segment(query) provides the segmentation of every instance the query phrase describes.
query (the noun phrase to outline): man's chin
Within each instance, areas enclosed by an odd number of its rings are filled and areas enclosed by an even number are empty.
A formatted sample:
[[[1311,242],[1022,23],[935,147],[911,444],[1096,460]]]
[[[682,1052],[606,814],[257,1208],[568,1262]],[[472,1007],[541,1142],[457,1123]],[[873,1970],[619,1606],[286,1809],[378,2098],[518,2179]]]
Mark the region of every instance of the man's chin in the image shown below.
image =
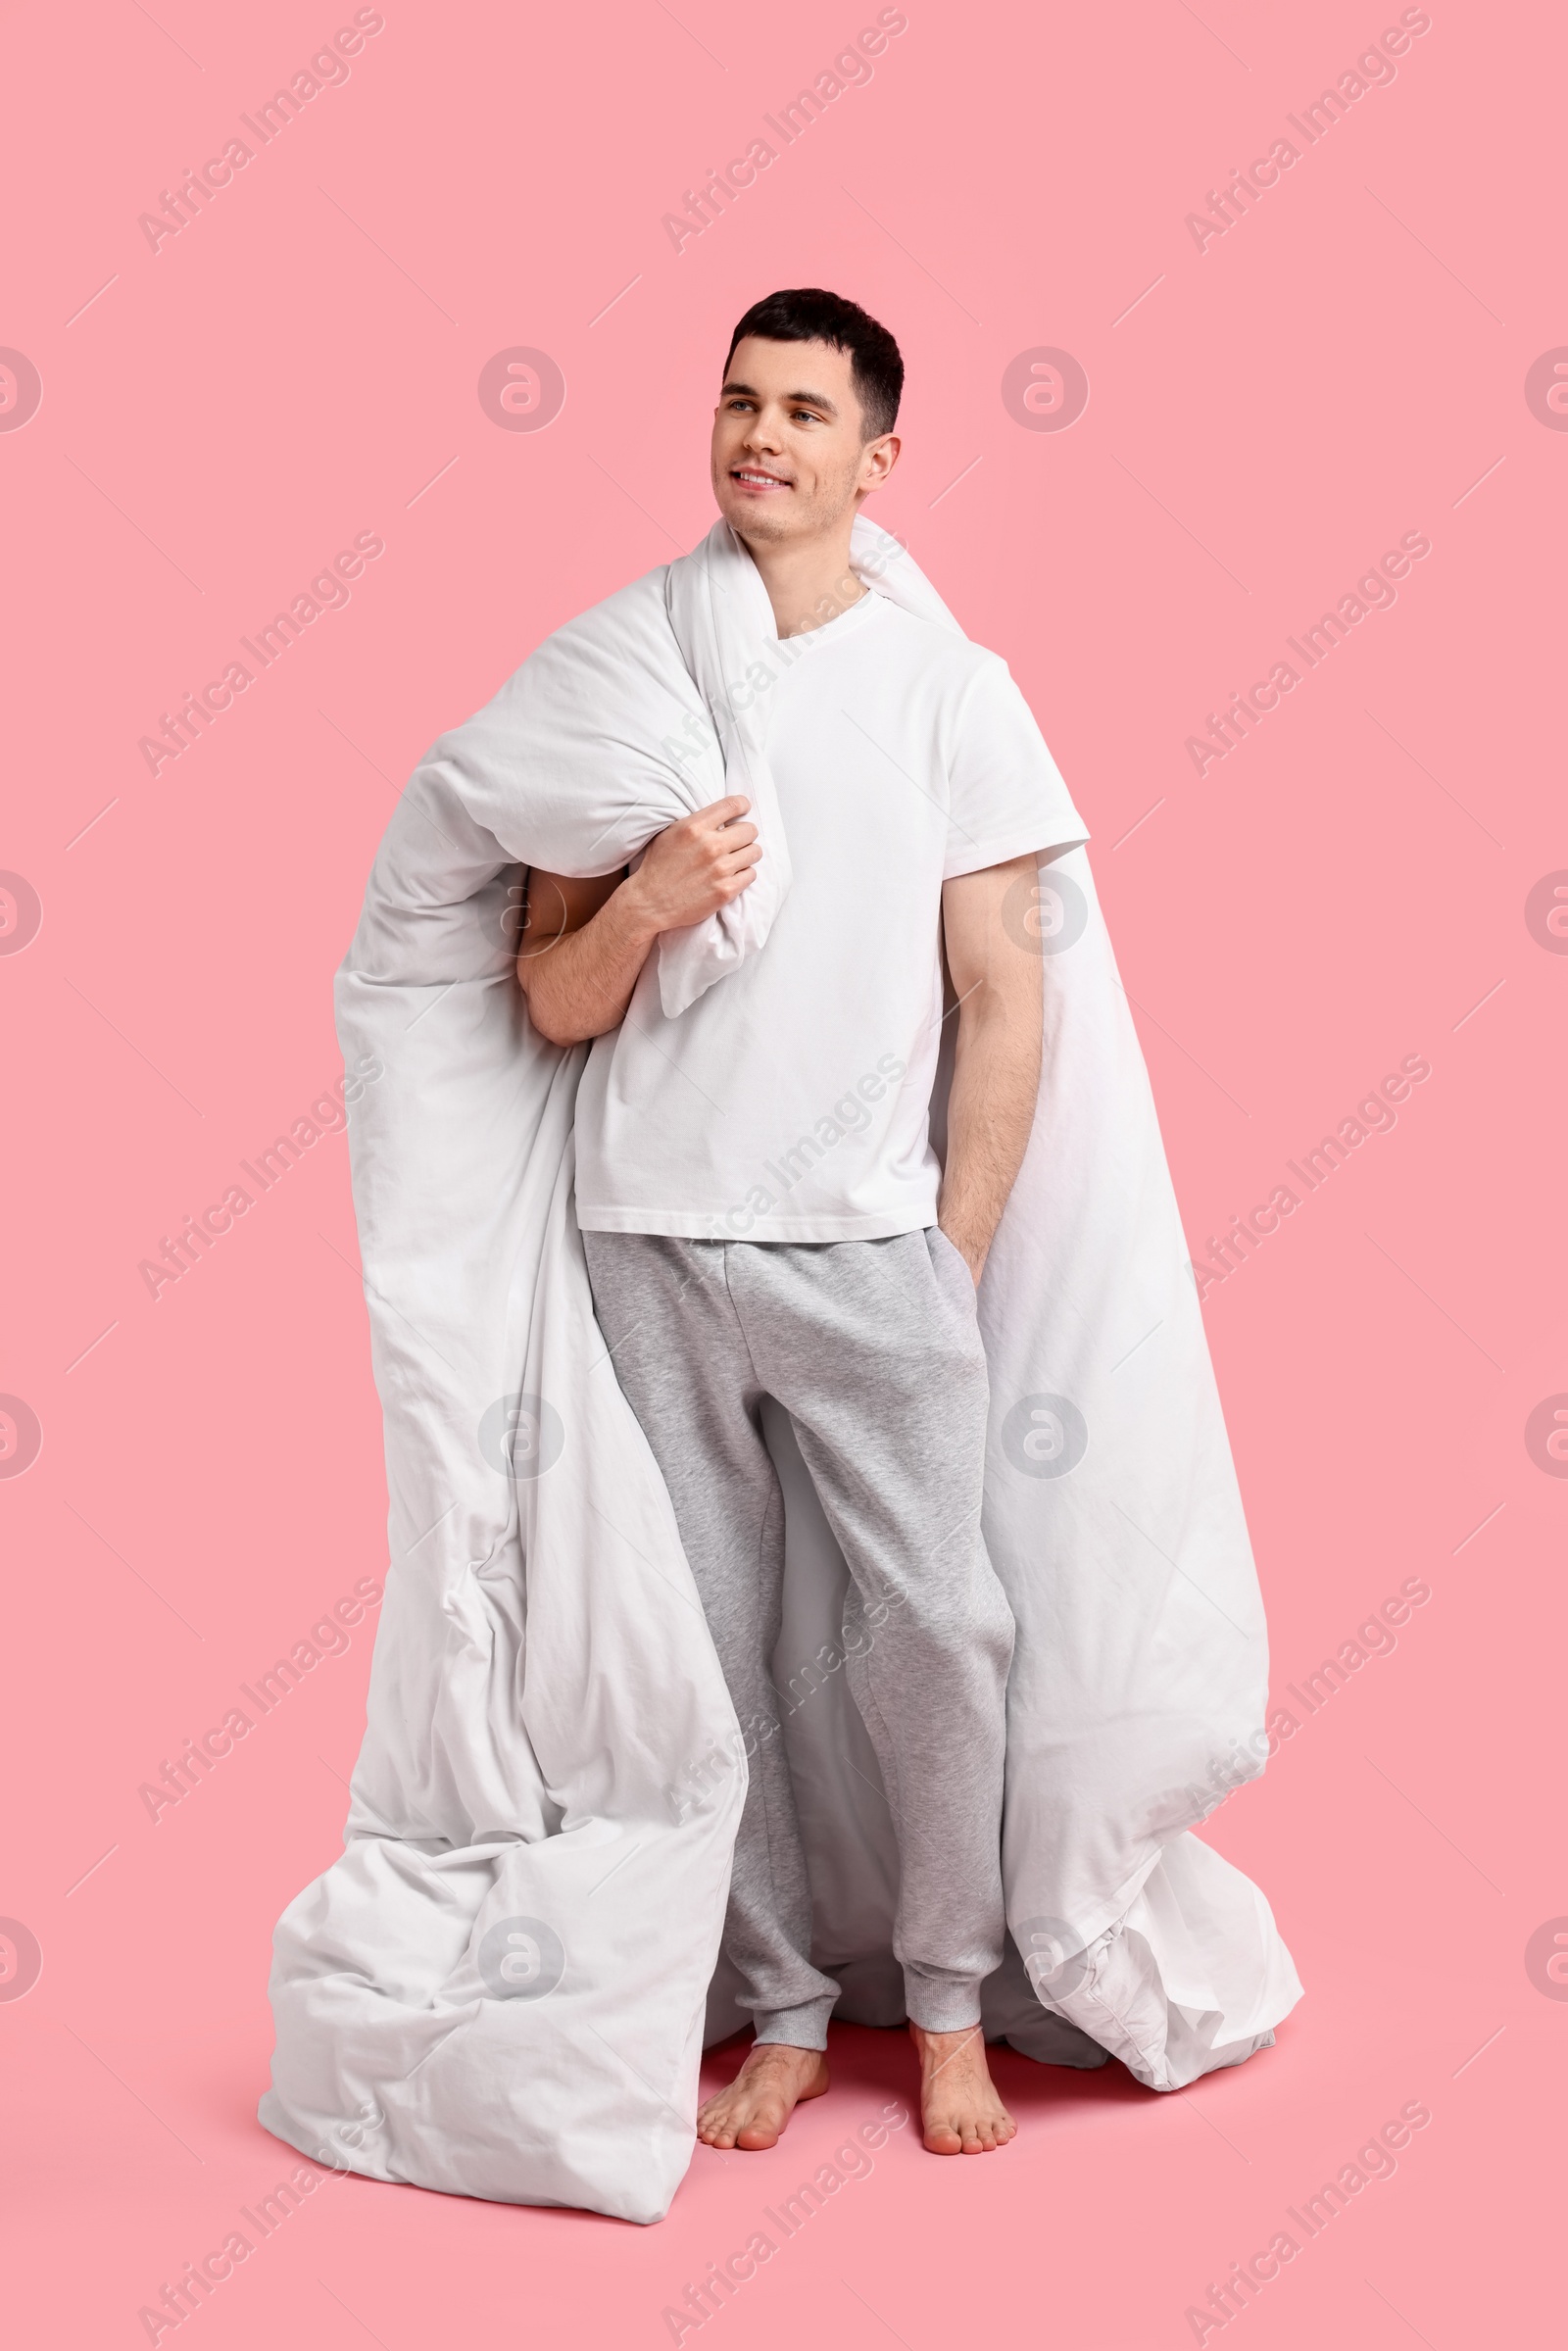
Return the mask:
[[[724,518],[743,542],[772,546],[804,534],[800,527],[800,517],[769,510],[764,501],[752,499],[719,498],[719,507]]]

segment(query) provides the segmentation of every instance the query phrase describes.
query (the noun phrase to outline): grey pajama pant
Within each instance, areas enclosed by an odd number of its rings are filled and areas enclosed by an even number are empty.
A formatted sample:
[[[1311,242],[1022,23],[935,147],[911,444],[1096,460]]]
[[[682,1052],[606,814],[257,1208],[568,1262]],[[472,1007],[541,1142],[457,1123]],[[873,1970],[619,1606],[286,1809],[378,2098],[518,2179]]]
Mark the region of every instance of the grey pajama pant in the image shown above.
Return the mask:
[[[1001,1963],[1005,1926],[1000,1869],[1005,1697],[1014,1621],[984,1548],[980,1521],[988,1384],[970,1275],[958,1251],[935,1228],[880,1240],[808,1245],[694,1241],[642,1234],[582,1233],[597,1314],[620,1382],[659,1463],[752,1760],[723,1937],[762,2040],[821,2049],[839,1986],[810,1964],[812,1900],[769,1662],[781,1624],[784,1555],[782,1493],[761,1434],[760,1403],[769,1395],[790,1413],[806,1464],[851,1575],[845,1633],[851,1687],[876,1751],[899,1840],[900,1892],[894,1939],[911,2021],[934,2032],[977,2023],[981,1981]]]

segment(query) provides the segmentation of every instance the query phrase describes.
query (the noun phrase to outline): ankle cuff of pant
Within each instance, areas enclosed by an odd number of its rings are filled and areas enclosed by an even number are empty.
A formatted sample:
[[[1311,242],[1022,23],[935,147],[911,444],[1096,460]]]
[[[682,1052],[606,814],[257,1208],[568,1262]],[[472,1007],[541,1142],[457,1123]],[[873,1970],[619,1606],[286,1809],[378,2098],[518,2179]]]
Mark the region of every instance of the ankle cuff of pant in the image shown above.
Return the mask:
[[[755,2038],[757,2043],[779,2043],[809,2050],[825,2051],[827,2044],[827,2028],[837,1994],[786,2010],[774,2012],[758,2012],[755,2017]]]
[[[906,1972],[906,2006],[909,2021],[927,2032],[955,2032],[979,2026],[981,2019],[981,1978],[937,1980]]]

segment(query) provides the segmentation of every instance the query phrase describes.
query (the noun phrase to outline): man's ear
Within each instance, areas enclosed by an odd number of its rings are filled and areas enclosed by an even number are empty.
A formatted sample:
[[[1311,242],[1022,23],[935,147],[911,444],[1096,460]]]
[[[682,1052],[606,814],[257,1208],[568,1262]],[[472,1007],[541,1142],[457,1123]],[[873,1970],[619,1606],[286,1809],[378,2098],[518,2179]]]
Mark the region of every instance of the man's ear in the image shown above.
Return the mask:
[[[859,488],[861,495],[868,494],[885,482],[896,465],[901,449],[899,436],[888,434],[879,437],[866,445],[862,455]]]

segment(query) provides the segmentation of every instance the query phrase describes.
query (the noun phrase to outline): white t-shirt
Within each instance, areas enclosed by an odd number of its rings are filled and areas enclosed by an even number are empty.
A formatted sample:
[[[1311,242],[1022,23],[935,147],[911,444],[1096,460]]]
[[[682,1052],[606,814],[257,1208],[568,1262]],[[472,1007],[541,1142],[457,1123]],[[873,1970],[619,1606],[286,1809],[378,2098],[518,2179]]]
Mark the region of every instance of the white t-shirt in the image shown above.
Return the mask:
[[[794,877],[765,945],[672,1021],[662,1012],[656,953],[643,965],[622,1024],[594,1042],[576,1102],[576,1203],[582,1229],[762,1242],[824,1242],[883,1238],[934,1224],[941,1172],[928,1139],[928,1110],[942,1029],[941,895],[943,880],[1088,837],[1030,711],[1001,658],[870,593],[830,623],[790,644],[795,660],[777,683],[768,749]]]

